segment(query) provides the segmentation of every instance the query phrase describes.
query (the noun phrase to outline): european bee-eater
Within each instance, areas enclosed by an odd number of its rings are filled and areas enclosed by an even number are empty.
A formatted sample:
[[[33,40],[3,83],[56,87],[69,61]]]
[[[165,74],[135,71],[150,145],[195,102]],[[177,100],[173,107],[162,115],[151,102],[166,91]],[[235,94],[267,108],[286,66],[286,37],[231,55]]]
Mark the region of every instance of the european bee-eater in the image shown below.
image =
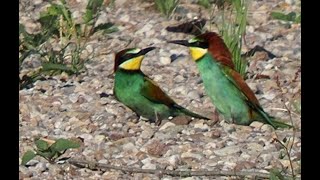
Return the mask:
[[[115,62],[114,69],[115,75],[114,90],[114,94],[117,100],[121,102],[135,112],[140,116],[144,117],[152,121],[161,120],[167,118],[171,116],[173,117],[181,115],[185,115],[197,118],[204,119],[209,119],[205,117],[192,112],[186,109],[179,105],[160,89],[158,85],[143,73],[140,69],[141,64],[145,54],[150,51],[155,49],[155,47],[147,47],[149,48],[141,49],[135,48],[125,49],[119,52],[115,56]]]
[[[249,87],[239,73],[234,70],[234,66],[230,52],[220,36],[213,32],[208,32],[187,40],[183,40],[169,41],[169,43],[173,43],[189,47],[192,58],[196,63],[201,77],[205,86],[205,90],[220,114],[224,116],[227,122],[243,125],[248,125],[253,121],[258,121],[269,124],[275,128],[280,127],[291,127],[291,126],[275,120],[275,118],[270,116],[264,111],[252,90]]]

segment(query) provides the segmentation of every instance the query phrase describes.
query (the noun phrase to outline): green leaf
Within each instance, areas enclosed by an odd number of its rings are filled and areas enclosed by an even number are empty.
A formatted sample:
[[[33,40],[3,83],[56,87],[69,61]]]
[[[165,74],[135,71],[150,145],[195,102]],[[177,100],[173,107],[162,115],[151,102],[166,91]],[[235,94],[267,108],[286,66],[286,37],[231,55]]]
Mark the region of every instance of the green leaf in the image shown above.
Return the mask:
[[[71,71],[71,69],[64,64],[60,64],[48,63],[43,63],[42,66],[43,67],[43,71],[57,70],[64,71]]]
[[[270,172],[270,175],[269,179],[272,180],[285,180],[284,176],[276,169],[272,169]]]
[[[296,17],[295,22],[296,23],[300,23],[301,21],[301,14],[300,14]]]
[[[49,150],[43,151],[37,151],[37,155],[38,155],[47,159],[52,159],[57,153],[57,152],[50,149]]]
[[[45,141],[40,139],[35,141],[36,146],[39,151],[44,151],[48,149],[49,148],[49,144]]]
[[[211,4],[210,4],[209,0],[199,0],[198,3],[200,5],[206,8],[209,8]]]
[[[98,12],[100,11],[98,10],[102,7],[103,1],[104,0],[89,0],[89,1],[87,5],[85,15],[84,14],[83,19],[86,25],[87,24],[92,24],[92,22],[91,21],[96,17]]]
[[[96,14],[98,10],[102,5],[103,4],[103,0],[89,0],[88,4],[87,5],[86,9],[90,9],[93,10],[93,13]]]
[[[173,12],[179,3],[179,0],[155,0],[156,5],[160,12],[165,15],[166,15],[168,19],[169,17]]]
[[[62,15],[62,12],[63,6],[58,4],[50,4],[52,5],[48,7],[46,12],[43,12],[46,14],[56,16]]]
[[[297,15],[295,12],[291,12],[287,14],[285,14],[281,12],[271,12],[271,16],[274,20],[275,19],[286,21],[294,21],[295,23]]]
[[[93,19],[93,13],[91,9],[87,9],[83,17],[84,23],[86,24],[90,24],[90,21],[94,20]]]
[[[60,152],[68,149],[75,148],[79,148],[80,146],[81,145],[77,142],[71,141],[72,140],[63,139],[59,139],[53,144],[52,144],[50,148],[54,149],[56,151]]]
[[[42,34],[45,36],[47,33],[47,38],[52,35],[59,35],[59,23],[58,18],[60,18],[56,15],[43,15],[45,16],[41,16],[39,20],[38,20],[40,23],[42,27]]]
[[[24,25],[19,23],[19,34],[21,34],[22,32],[22,34],[26,33],[26,31]]]
[[[30,150],[28,150],[25,154],[24,152],[24,156],[23,154],[21,165],[25,165],[24,166],[37,155],[36,154],[34,151]]]
[[[118,27],[114,26],[110,27],[109,29],[105,29],[103,32],[104,34],[108,34],[119,31]]]
[[[105,31],[103,32],[105,33],[109,33],[118,31],[118,28],[113,25],[115,24],[111,23],[103,23],[105,24],[100,24],[93,29],[93,33],[97,32],[101,30]]]
[[[77,37],[80,37],[82,34],[81,24],[75,24],[76,34],[77,32]]]
[[[64,0],[60,0],[61,3],[65,5],[66,3],[66,1]]]

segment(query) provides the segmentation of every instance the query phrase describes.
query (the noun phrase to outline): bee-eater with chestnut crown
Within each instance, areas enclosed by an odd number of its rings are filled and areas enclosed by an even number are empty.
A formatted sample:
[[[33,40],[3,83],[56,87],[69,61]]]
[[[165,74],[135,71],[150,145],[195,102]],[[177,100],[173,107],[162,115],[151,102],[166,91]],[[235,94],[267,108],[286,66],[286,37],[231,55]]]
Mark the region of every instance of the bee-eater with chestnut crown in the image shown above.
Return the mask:
[[[196,63],[201,77],[205,86],[205,90],[220,114],[222,114],[227,122],[243,125],[248,125],[254,121],[258,121],[269,124],[275,128],[281,127],[284,128],[288,128],[292,126],[275,120],[275,118],[270,116],[264,111],[252,90],[249,87],[239,73],[234,70],[234,66],[230,52],[219,35],[213,32],[208,32],[188,40],[183,40],[169,41],[169,43],[173,43],[189,47],[192,58]]]
[[[204,119],[209,119],[205,117],[192,112],[184,108],[176,103],[166,94],[159,88],[157,84],[144,74],[140,69],[141,64],[145,54],[150,51],[155,49],[155,47],[147,47],[149,48],[141,49],[135,48],[125,49],[119,52],[115,56],[115,63],[114,68],[115,76],[114,89],[114,94],[117,100],[121,102],[139,115],[150,120],[154,121],[163,119],[171,116],[173,117],[181,115],[185,115],[197,118]]]

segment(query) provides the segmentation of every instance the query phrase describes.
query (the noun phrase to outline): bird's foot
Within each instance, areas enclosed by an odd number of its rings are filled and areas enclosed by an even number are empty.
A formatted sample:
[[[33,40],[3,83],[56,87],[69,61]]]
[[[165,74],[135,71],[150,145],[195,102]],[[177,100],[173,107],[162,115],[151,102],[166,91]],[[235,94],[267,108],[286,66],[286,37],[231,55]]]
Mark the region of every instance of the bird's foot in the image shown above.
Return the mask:
[[[215,110],[213,116],[212,120],[213,120],[212,124],[210,125],[213,126],[217,123],[219,122],[220,118],[219,119],[219,114],[217,110]]]
[[[156,110],[154,113],[155,113],[155,119],[156,117],[155,122],[156,127],[157,126],[161,125],[161,119],[158,118],[158,114]]]

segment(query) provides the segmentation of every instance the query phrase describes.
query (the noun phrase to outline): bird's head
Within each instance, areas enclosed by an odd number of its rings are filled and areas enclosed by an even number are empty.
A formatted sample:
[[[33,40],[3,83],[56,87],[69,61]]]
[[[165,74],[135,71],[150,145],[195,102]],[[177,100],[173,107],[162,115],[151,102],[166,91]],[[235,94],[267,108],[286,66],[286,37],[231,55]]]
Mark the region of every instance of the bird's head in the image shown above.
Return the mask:
[[[153,50],[157,48],[155,47],[149,47],[144,49],[134,48],[125,49],[117,53],[116,53],[115,57],[114,70],[115,73],[119,68],[122,69],[130,71],[139,70],[140,70],[141,63],[144,57],[144,55]]]
[[[169,43],[172,43],[182,45],[189,47],[191,56],[194,61],[196,61],[200,59],[208,52],[218,61],[233,68],[234,66],[232,61],[232,57],[230,52],[222,39],[217,33],[213,32],[207,32],[188,40],[181,40],[169,41]]]
[[[191,56],[194,61],[196,61],[200,59],[208,52],[209,44],[208,40],[200,36],[198,36],[188,40],[179,40],[169,41],[169,43],[172,43],[181,45],[189,47]]]

